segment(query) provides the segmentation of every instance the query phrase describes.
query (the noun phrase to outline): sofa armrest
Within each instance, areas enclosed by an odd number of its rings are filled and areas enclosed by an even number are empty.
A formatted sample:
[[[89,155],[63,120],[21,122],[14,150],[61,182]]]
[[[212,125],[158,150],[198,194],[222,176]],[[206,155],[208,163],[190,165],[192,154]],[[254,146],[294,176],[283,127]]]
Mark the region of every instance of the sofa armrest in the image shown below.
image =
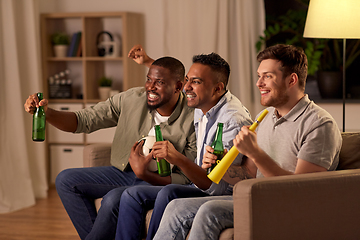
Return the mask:
[[[360,229],[357,224],[360,214],[360,190],[359,186],[360,180],[360,169],[354,170],[347,170],[296,175],[245,180],[240,182],[235,185],[233,194],[234,200],[234,233],[235,239],[249,240],[272,239],[308,239],[357,239],[360,235]]]
[[[110,166],[111,150],[111,143],[104,143],[100,144],[93,144],[85,146],[83,152],[83,166],[85,167],[106,166]]]

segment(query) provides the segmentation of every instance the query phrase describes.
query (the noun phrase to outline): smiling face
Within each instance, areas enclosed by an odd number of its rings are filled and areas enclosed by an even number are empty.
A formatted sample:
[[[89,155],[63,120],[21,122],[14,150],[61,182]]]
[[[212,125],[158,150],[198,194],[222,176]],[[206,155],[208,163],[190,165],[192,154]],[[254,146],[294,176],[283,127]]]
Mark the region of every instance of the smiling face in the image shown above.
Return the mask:
[[[215,75],[209,66],[198,63],[194,63],[190,68],[189,72],[186,76],[186,82],[184,88],[187,97],[188,103],[187,103],[189,107],[198,108],[202,110],[204,114],[209,110],[216,104],[218,100],[218,96],[217,91],[219,92],[218,85],[224,83],[216,83],[214,79]]]
[[[258,80],[256,84],[260,91],[261,95],[261,104],[264,106],[271,106],[276,108],[280,108],[284,105],[289,101],[289,96],[287,90],[286,84],[286,80],[289,76],[284,79],[283,73],[281,70],[281,62],[273,59],[267,59],[260,62],[258,69]]]
[[[178,100],[180,89],[181,91],[181,82],[176,80],[171,73],[169,69],[156,65],[152,65],[149,70],[146,81],[145,86],[147,93],[147,105],[150,110],[156,109],[163,116],[170,116]]]

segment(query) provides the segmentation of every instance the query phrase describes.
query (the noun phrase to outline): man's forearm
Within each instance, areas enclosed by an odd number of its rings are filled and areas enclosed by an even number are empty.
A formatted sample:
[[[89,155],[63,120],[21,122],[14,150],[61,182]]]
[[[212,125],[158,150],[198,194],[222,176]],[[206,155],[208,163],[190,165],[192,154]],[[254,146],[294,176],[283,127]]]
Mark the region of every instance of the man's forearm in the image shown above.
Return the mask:
[[[146,173],[140,176],[137,176],[141,179],[153,185],[158,186],[164,186],[171,183],[171,177],[169,176],[165,177],[161,177],[159,174],[148,171]]]
[[[191,182],[192,182],[198,187],[203,190],[207,189],[211,186],[212,182],[207,176],[207,175],[206,171],[193,162],[185,156],[179,153],[180,154],[177,161],[177,165],[188,178]]]
[[[231,165],[225,174],[223,178],[225,181],[232,185],[234,185],[238,182],[242,180],[254,178],[256,177],[256,173],[257,169],[256,165],[249,159],[245,156],[243,157],[243,161],[241,164],[237,165]]]
[[[78,122],[77,123],[77,118],[74,112],[71,112],[59,111],[49,108],[48,108],[46,112],[46,121],[55,127],[63,131],[70,132],[74,132],[76,131]]]
[[[152,64],[155,60],[149,57],[149,58],[144,61],[144,65],[149,68],[150,68]]]
[[[231,166],[224,175],[223,180],[232,185],[234,185],[238,182],[242,180],[254,178],[253,174],[251,174],[246,166]]]

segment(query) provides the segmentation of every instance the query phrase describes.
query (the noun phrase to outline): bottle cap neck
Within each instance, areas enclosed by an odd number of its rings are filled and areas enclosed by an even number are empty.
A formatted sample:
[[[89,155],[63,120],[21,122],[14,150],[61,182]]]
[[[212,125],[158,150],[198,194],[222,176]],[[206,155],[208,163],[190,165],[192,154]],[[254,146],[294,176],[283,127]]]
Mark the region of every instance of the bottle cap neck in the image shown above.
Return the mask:
[[[39,93],[41,92],[37,93],[37,96],[40,102],[43,98],[43,93]]]

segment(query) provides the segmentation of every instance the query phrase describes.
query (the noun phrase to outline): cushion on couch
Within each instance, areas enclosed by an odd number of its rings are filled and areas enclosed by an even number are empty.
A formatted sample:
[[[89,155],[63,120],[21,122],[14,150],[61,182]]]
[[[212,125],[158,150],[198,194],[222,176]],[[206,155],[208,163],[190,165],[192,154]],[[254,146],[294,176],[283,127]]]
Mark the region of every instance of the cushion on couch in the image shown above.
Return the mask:
[[[360,168],[360,132],[342,132],[342,139],[343,137],[342,147],[340,153],[339,166],[338,164],[337,170],[353,169],[357,169]]]
[[[106,166],[110,166],[111,150],[111,143],[103,143],[101,144],[96,144],[88,145],[84,147],[83,154],[83,167],[89,167]]]

